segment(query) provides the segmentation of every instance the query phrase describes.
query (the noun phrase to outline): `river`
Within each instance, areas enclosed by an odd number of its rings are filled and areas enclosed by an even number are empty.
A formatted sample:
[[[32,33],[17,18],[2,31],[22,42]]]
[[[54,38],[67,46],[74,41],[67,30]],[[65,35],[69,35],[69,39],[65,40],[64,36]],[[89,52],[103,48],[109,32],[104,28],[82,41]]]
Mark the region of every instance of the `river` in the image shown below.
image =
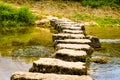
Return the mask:
[[[119,73],[120,75],[120,37],[118,33],[120,33],[120,28],[118,29],[111,28],[113,29],[113,33],[112,34],[111,29],[107,29],[107,28],[101,30],[101,28],[99,29],[97,29],[99,31],[96,31],[96,26],[91,28],[87,28],[87,33],[94,35],[92,34],[94,34],[100,38],[101,38],[100,40],[102,44],[102,49],[99,51],[95,51],[93,56],[107,56],[109,58],[110,62],[106,64],[91,63],[90,65],[90,69],[89,74],[91,76],[96,80],[119,80],[120,78]],[[4,55],[0,50],[0,80],[9,80],[12,73],[16,72],[17,71],[29,71],[29,69],[32,65],[33,61],[38,59],[39,57],[35,58],[37,57],[12,57],[9,55]]]

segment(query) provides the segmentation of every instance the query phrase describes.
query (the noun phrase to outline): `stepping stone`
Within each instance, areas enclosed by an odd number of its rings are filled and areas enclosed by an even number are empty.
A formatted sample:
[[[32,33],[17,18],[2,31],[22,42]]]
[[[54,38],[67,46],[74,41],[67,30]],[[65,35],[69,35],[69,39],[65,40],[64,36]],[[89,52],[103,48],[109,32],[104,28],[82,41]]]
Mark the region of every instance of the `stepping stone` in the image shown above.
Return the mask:
[[[42,73],[38,73],[24,72],[16,72],[14,73],[13,73],[10,80],[93,80],[90,76],[84,75],[80,76],[76,75],[67,75],[53,74],[48,73],[44,74]]]
[[[63,30],[65,29],[72,30],[83,30],[82,27],[69,26],[61,26],[62,31]]]
[[[85,28],[83,24],[60,24],[56,26],[59,28],[57,28],[60,32],[60,30],[63,31],[64,29],[73,30],[83,30],[84,32]]]
[[[62,31],[66,29],[71,30],[83,30],[84,32],[84,27],[80,27],[70,26],[56,26],[55,28],[59,33],[62,32],[64,32]]]
[[[60,43],[63,43],[70,44],[68,43],[73,44],[87,44],[91,45],[91,41],[88,39],[65,39],[63,40],[55,40],[54,45],[55,46]]]
[[[81,50],[77,50],[65,49],[61,49],[57,51],[56,51],[54,55],[55,58],[61,59],[67,61],[75,61],[73,62],[80,61],[85,62],[86,58],[88,57],[86,52]]]
[[[36,72],[47,73],[51,73],[66,74],[81,75],[86,75],[87,73],[87,69],[85,65],[85,63],[81,62],[69,62],[58,59],[52,58],[41,58],[38,60],[33,62],[33,65],[32,68],[28,71],[32,72]]]
[[[63,39],[85,39],[86,38],[84,34],[74,34],[64,33],[61,33],[57,34],[53,34],[52,37],[53,41]]]
[[[64,29],[63,32],[64,33],[77,34],[85,34],[83,30],[72,30]]]
[[[91,55],[93,51],[93,48],[89,46],[91,45],[86,44],[60,44],[56,45],[56,50],[63,49],[69,49],[78,50],[82,50],[86,51],[88,55]]]

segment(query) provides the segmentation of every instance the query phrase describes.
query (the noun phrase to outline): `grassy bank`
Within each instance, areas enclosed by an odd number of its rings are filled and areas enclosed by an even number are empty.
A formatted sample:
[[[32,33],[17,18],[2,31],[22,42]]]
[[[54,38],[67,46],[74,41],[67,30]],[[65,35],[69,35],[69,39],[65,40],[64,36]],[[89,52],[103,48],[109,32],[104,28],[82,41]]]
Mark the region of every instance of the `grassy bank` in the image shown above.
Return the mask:
[[[100,25],[101,26],[120,26],[120,13],[119,8],[120,10],[119,1],[120,0],[111,0],[113,1],[105,0],[99,0],[101,1],[92,0],[86,1],[88,0],[79,0],[73,1],[75,0],[66,1],[62,1],[58,0],[54,1],[50,0],[34,0],[28,1],[30,0],[22,1],[18,1],[10,0],[6,2],[13,4],[14,6],[17,5],[17,6],[26,5],[30,7],[37,17],[39,19],[44,18],[44,16],[49,15],[51,15],[56,16],[62,18],[60,17],[65,17],[71,19],[75,21],[84,22],[93,21]]]

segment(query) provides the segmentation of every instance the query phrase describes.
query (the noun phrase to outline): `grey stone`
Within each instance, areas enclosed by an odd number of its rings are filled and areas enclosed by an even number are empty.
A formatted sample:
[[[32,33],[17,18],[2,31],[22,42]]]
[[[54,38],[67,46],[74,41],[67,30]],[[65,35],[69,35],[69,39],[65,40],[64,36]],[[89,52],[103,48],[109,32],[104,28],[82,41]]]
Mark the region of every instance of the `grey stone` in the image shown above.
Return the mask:
[[[53,57],[67,61],[75,61],[73,62],[80,61],[85,62],[86,58],[88,57],[86,52],[81,50],[77,50],[65,49],[61,49],[57,51],[56,51]]]
[[[41,58],[38,60],[33,62],[33,64],[32,68],[28,71],[32,72],[36,72],[49,73],[54,73],[63,74],[67,74],[82,75],[86,75],[87,73],[87,69],[85,65],[85,63],[81,62],[69,62],[58,59],[52,58]]]
[[[73,44],[87,44],[91,45],[91,41],[88,39],[66,39],[62,40],[55,40],[54,42],[54,46],[55,46],[60,43],[63,43],[70,44],[68,43]]]
[[[41,73],[37,73],[25,72],[16,72],[12,74],[11,79],[12,80],[93,80],[90,76],[86,75],[79,76],[77,75],[68,75],[54,74],[47,73],[45,74]]]
[[[77,34],[85,34],[83,30],[72,30],[64,29],[63,32],[64,33]]]
[[[82,39],[86,38],[84,34],[75,34],[63,33],[59,33],[57,34],[53,34],[52,37],[53,41],[57,40],[66,39]]]
[[[101,44],[98,38],[94,36],[88,36],[87,38],[91,40],[92,44],[90,45],[94,48],[101,48]]]
[[[82,50],[86,51],[88,55],[91,55],[93,51],[93,48],[87,44],[59,44],[57,45],[56,46],[56,50],[63,49],[69,49],[78,50]]]

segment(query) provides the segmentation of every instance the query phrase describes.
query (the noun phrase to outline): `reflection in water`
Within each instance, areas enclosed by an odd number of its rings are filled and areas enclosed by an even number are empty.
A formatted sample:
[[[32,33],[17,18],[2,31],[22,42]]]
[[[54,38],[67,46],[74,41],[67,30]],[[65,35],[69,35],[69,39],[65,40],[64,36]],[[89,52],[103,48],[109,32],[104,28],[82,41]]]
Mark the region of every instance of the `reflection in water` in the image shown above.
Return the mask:
[[[31,60],[29,59],[31,61],[27,62],[23,59],[19,58],[5,57],[0,57],[0,80],[10,80],[10,78],[11,74],[17,71],[28,71],[32,64],[32,58]],[[27,59],[27,58],[26,57],[26,59]]]

